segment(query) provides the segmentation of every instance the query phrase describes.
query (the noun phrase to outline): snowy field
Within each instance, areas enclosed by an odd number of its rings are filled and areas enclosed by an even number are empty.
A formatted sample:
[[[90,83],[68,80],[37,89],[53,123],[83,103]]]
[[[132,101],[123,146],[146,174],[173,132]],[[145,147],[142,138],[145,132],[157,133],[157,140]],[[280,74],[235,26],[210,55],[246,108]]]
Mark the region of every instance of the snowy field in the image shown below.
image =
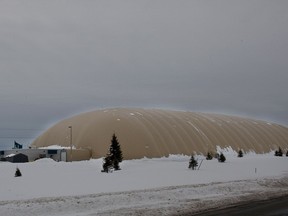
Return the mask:
[[[21,164],[14,164],[6,162],[0,163],[0,215],[14,216],[19,215],[56,215],[61,216],[68,215],[72,216],[113,215],[178,215],[213,208],[228,206],[247,201],[267,199],[282,195],[288,195],[288,157],[274,157],[273,153],[263,155],[249,154],[237,159],[237,154],[232,152],[224,152],[227,159],[225,163],[219,163],[215,158],[211,161],[204,160],[200,169],[192,171],[187,168],[190,157],[173,155],[167,158],[134,160],[124,161],[120,164],[122,170],[111,173],[101,173],[102,165],[102,159],[78,162],[55,162],[49,159],[44,159],[29,163]],[[18,166],[22,173],[22,177],[13,177]],[[204,156],[196,156],[200,161]]]

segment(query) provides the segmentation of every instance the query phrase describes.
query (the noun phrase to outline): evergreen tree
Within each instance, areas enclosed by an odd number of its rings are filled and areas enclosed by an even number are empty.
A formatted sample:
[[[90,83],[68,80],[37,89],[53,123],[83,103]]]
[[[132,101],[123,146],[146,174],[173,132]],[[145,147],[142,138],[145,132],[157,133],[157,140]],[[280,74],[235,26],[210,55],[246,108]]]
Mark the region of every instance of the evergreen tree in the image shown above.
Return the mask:
[[[112,135],[111,144],[109,148],[109,151],[103,161],[103,168],[102,172],[107,172],[107,173],[112,169],[116,170],[120,170],[120,168],[119,163],[122,162],[123,158],[121,148],[115,133]]]
[[[115,134],[115,132],[112,136],[111,143],[109,150],[109,160],[111,160],[114,170],[120,170],[120,168],[119,163],[122,162],[123,158],[121,148],[117,138]]]
[[[282,157],[283,156],[283,152],[281,148],[279,146],[278,155]]]
[[[188,168],[193,170],[197,168],[196,167],[198,166],[198,163],[195,159],[193,155],[192,155],[189,162],[189,167]]]
[[[283,156],[283,152],[281,148],[279,146],[278,152],[276,149],[275,154],[275,156],[279,156],[282,157]]]
[[[278,150],[276,150],[274,155],[277,156],[278,156]]]
[[[113,167],[113,162],[112,162],[110,154],[108,153],[104,159],[103,160],[103,168],[102,172],[106,172],[107,173],[111,171]]]
[[[287,149],[286,156],[287,158],[288,156],[288,151]]]
[[[15,177],[21,177],[22,175],[18,167],[16,168]]]
[[[243,157],[243,151],[240,149],[238,152],[238,157]]]
[[[219,162],[225,162],[226,160],[226,158],[223,153],[221,153],[218,159]]]
[[[206,160],[212,160],[213,158],[210,152],[208,152],[206,158]]]

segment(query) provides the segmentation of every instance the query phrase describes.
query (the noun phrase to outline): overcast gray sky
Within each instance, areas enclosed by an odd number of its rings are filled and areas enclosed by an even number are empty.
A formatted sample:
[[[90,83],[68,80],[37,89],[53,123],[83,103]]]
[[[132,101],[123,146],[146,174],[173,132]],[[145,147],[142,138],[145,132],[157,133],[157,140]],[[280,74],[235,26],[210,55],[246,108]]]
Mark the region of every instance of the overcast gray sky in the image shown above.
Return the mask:
[[[213,1],[197,0],[114,0],[77,0],[51,0],[47,1],[33,0],[0,0],[0,7],[0,125],[0,144],[6,138],[32,137],[59,120],[81,112],[108,107],[135,107],[160,108],[232,114],[266,120],[288,125],[288,12],[288,0],[217,0]]]

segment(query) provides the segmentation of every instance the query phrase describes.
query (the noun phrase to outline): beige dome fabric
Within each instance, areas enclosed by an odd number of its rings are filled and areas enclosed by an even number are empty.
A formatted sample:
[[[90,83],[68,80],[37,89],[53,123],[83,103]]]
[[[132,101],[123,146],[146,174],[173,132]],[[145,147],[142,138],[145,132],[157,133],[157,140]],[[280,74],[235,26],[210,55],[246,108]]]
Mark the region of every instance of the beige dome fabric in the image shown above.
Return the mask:
[[[231,146],[235,151],[242,149],[246,152],[249,151],[254,151],[258,153],[267,153],[280,147],[284,150],[288,149],[288,128],[277,124],[256,120],[225,115],[178,111],[173,111],[153,109],[136,109],[118,108],[101,110],[85,113],[69,118],[60,122],[49,129],[31,144],[35,147],[41,147],[53,145],[70,146],[70,130],[69,126],[72,126],[72,143],[78,149],[90,149],[92,152],[92,157],[97,158],[105,156],[110,145],[111,138],[114,131],[118,138],[125,159],[132,159],[141,158],[145,156],[149,158],[167,156],[170,154],[181,154],[190,155],[194,153],[206,155],[207,151],[216,151],[216,146],[225,147]]]

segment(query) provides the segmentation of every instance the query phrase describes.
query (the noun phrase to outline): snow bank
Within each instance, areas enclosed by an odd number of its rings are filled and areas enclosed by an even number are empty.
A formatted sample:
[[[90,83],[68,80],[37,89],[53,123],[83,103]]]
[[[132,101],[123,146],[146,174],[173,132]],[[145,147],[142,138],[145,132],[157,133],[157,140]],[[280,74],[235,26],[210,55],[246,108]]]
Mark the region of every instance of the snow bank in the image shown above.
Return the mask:
[[[42,158],[40,159],[39,159],[33,162],[34,163],[58,163],[56,161],[50,158]]]

